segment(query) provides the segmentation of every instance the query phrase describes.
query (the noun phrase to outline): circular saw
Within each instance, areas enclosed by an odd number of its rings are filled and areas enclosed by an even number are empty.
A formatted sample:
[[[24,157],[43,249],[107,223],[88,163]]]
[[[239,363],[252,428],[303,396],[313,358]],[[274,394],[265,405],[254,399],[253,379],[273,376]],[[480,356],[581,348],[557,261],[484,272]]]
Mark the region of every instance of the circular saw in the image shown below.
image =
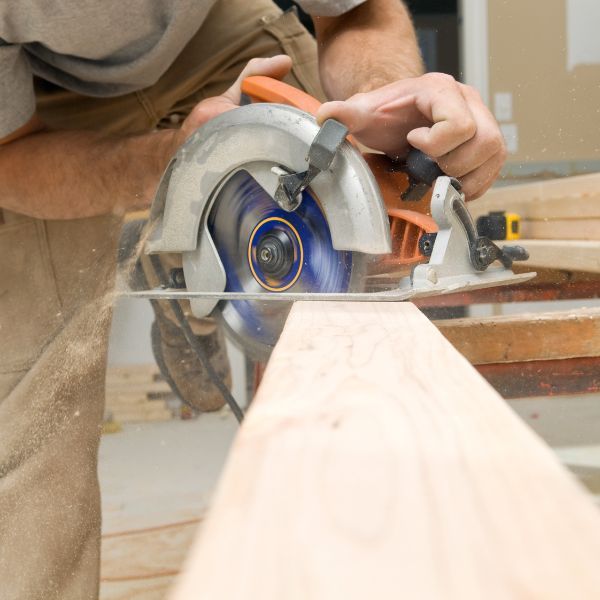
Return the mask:
[[[229,336],[249,354],[260,360],[267,358],[280,333],[293,300],[397,301],[460,289],[506,284],[529,278],[534,274],[515,275],[510,268],[513,261],[527,258],[518,247],[501,248],[477,233],[461,195],[459,182],[442,174],[435,163],[415,150],[402,165],[378,154],[362,154],[344,126],[332,119],[319,126],[313,116],[320,104],[313,98],[281,82],[264,77],[246,78],[241,89],[254,102],[220,115],[197,130],[173,157],[160,183],[150,214],[152,229],[145,247],[146,253],[181,253],[183,276],[174,277],[171,289],[150,290],[131,294],[152,299],[187,299],[195,317],[217,316]],[[387,274],[388,286],[383,290],[370,289]]]

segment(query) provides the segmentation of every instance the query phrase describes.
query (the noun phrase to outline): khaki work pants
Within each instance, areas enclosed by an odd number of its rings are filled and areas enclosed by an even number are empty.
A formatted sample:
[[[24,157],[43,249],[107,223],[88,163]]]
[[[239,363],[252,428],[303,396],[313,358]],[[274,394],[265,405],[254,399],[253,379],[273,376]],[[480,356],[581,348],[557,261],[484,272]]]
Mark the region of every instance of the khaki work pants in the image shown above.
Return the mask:
[[[0,599],[5,600],[92,600],[98,595],[100,530],[100,500],[97,473],[97,455],[103,411],[107,344],[120,222],[112,216],[66,221],[42,221],[3,211],[0,220]],[[38,111],[49,127],[67,129],[93,129],[116,135],[144,132],[179,120],[201,99],[221,93],[230,85],[250,57],[287,53],[294,59],[294,70],[288,81],[319,97],[323,95],[316,75],[316,45],[292,12],[283,14],[268,0],[220,0],[194,38],[156,84],[142,91],[111,99],[85,98],[69,91],[38,85]]]

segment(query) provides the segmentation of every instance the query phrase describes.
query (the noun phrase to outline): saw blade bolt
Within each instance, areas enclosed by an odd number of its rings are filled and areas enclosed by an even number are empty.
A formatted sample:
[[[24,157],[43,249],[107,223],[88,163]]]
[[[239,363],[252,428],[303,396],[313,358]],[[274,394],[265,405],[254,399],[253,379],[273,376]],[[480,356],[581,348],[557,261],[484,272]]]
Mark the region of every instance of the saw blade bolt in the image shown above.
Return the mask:
[[[257,260],[262,270],[265,274],[275,278],[285,277],[291,271],[294,261],[294,247],[292,242],[288,235],[283,231],[279,230],[274,230],[273,232],[264,236],[260,241],[257,248]]]

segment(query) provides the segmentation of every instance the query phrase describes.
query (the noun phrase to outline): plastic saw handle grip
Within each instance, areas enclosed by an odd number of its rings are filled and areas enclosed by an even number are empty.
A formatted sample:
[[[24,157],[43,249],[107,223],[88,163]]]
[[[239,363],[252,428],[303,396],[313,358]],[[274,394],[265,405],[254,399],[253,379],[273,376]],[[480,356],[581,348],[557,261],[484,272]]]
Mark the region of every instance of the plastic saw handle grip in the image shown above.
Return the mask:
[[[417,182],[425,184],[429,186],[433,185],[437,178],[446,175],[435,161],[423,152],[413,147],[409,152],[406,159],[406,170],[408,175]]]
[[[283,104],[297,108],[314,116],[322,103],[308,94],[281,81],[265,76],[251,76],[243,80],[241,88],[242,92],[248,96],[254,101],[259,102],[267,102]]]

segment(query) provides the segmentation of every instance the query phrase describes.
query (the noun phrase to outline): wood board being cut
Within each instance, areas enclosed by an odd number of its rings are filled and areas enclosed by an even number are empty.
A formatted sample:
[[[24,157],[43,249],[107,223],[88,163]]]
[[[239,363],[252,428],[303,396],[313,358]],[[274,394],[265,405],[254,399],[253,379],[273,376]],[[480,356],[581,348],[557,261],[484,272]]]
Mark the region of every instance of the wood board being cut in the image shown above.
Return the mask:
[[[375,599],[462,600],[532,600],[597,599],[600,594],[600,513],[589,497],[544,445],[426,318],[411,303],[389,304],[319,303],[296,303],[269,363],[262,384],[234,444],[209,515],[171,599],[268,600],[354,600]]]

